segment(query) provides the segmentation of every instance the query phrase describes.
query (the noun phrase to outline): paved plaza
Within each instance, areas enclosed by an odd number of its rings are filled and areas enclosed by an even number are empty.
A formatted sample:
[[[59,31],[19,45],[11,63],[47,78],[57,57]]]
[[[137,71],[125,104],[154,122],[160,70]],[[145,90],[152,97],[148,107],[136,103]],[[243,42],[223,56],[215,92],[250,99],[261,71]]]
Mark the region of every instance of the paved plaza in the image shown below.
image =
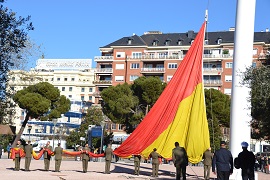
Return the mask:
[[[141,167],[140,171],[141,175],[138,176],[134,175],[134,169],[133,162],[128,160],[121,160],[117,162],[112,162],[111,167],[111,174],[104,174],[105,164],[104,162],[89,162],[88,169],[88,173],[82,173],[82,161],[77,161],[73,158],[63,160],[60,168],[61,172],[54,172],[54,162],[52,159],[50,166],[50,171],[43,171],[44,165],[43,160],[31,160],[30,172],[24,171],[24,158],[22,158],[21,163],[21,171],[13,171],[14,165],[13,160],[4,158],[0,160],[0,180],[11,180],[15,179],[26,180],[67,180],[90,179],[100,180],[129,179],[162,179],[166,180],[175,179],[175,167],[170,164],[160,164],[159,177],[157,178],[151,178],[152,165],[148,163],[141,163]],[[197,166],[187,166],[187,179],[203,179],[203,167]],[[266,180],[270,179],[270,175],[264,173],[258,172],[258,180]],[[211,179],[215,178],[215,174],[211,174]]]

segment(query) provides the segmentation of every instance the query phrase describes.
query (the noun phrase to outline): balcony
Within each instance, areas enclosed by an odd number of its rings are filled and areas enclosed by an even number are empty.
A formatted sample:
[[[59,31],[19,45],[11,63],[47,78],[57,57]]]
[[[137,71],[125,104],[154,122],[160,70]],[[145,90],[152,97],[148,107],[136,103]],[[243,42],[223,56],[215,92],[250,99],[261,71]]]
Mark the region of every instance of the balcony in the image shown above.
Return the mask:
[[[95,73],[110,73],[110,75],[113,71],[113,69],[111,68],[96,68],[95,71]]]
[[[203,74],[206,75],[221,75],[222,71],[223,73],[223,68],[203,68]]]
[[[94,59],[94,61],[107,61],[105,62],[111,61],[112,63],[113,59],[113,56],[95,56]]]
[[[183,59],[185,55],[160,55],[156,54],[158,55],[143,55],[139,57],[128,56],[127,59],[136,60],[134,59],[143,60],[153,60],[157,61],[158,60],[162,60],[162,61],[166,59],[170,59],[175,60],[175,59],[180,60],[178,59],[182,60]]]
[[[204,86],[209,87],[213,86],[212,87],[222,86],[222,81],[220,80],[204,80],[203,83],[204,81]]]
[[[141,73],[165,73],[165,68],[141,68]]]
[[[112,85],[112,80],[97,80],[93,81],[93,84],[98,85],[105,85],[109,86]]]

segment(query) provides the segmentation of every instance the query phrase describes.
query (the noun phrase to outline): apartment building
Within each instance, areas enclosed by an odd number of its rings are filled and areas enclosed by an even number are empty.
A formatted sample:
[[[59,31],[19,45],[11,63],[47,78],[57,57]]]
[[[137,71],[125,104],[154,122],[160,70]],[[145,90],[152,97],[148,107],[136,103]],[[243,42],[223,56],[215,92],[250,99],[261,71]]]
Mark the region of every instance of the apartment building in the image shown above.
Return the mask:
[[[131,83],[137,78],[141,76],[158,76],[163,82],[169,82],[173,76],[177,68],[185,56],[188,50],[192,44],[195,38],[197,33],[190,31],[182,33],[163,33],[159,31],[149,31],[140,36],[134,34],[128,37],[123,37],[109,44],[99,48],[101,52],[101,56],[97,56],[93,59],[97,64],[95,71],[95,79],[94,83],[96,87],[96,91],[94,94],[96,104],[100,99],[100,93],[104,88],[127,82],[127,83]],[[234,41],[234,28],[230,28],[229,31],[210,32],[206,32],[203,59],[203,76],[205,88],[212,88],[217,89],[224,93],[229,95],[231,94]],[[254,66],[258,65],[259,61],[265,59],[270,47],[270,33],[268,28],[265,32],[255,32],[254,37],[253,62],[249,62]]]
[[[70,111],[62,115],[57,121],[55,125],[52,121],[41,121],[34,119],[29,120],[28,124],[30,128],[26,128],[23,134],[28,136],[35,137],[49,136],[53,135],[53,127],[56,126],[56,132],[59,132],[62,127],[62,131],[68,134],[70,130],[79,127],[81,123],[81,119],[85,110],[92,105],[95,99],[93,95],[95,92],[95,86],[92,82],[94,81],[94,70],[92,67],[92,59],[38,59],[36,67],[28,71],[17,70],[13,70],[9,72],[9,85],[12,90],[17,91],[27,87],[27,86],[39,83],[40,82],[49,82],[60,90],[60,94],[65,96],[71,100],[71,106]],[[16,132],[18,132],[22,122],[24,119],[26,114],[25,110],[21,109],[18,107],[16,111],[15,120]]]

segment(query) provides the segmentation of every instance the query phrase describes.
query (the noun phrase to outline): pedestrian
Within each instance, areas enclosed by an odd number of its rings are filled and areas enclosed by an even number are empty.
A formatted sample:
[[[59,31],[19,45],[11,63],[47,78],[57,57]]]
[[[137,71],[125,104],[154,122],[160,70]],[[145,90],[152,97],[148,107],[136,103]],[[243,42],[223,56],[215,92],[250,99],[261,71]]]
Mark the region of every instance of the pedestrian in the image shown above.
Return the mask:
[[[3,150],[1,143],[0,146],[0,158],[1,160],[2,152],[2,148]]]
[[[25,171],[30,171],[30,165],[32,157],[33,150],[33,146],[31,145],[31,141],[28,141],[28,144],[24,147],[25,155]]]
[[[211,167],[212,163],[213,155],[211,151],[211,147],[210,147],[204,152],[203,156],[204,172],[204,178],[205,180],[209,180],[210,176]]]
[[[17,141],[17,144],[15,148],[16,149],[15,154],[15,169],[13,170],[18,171],[20,170],[20,165],[21,155],[21,151],[23,151],[23,146],[21,145],[21,141],[19,141],[21,140]]]
[[[56,147],[54,151],[55,159],[55,172],[60,172],[61,160],[62,162],[63,148],[61,147],[61,143],[58,143],[58,147]]]
[[[217,180],[229,180],[229,176],[233,173],[233,159],[232,155],[230,151],[226,149],[226,143],[225,141],[221,141],[220,145],[220,149],[215,152],[213,157],[212,164],[212,171],[216,176],[217,174]]]
[[[44,167],[45,171],[49,171],[50,162],[53,149],[52,150],[52,146],[50,146],[50,141],[47,141],[46,146],[43,148],[44,152],[43,157],[44,155]]]
[[[161,158],[161,156],[156,152],[157,150],[155,147],[151,153],[150,152],[150,156],[152,159],[152,177],[158,177],[159,165],[159,158]]]
[[[84,146],[81,150],[82,154],[82,159],[83,173],[86,173],[88,168],[88,162],[90,159],[89,155],[90,149],[88,145],[89,144],[85,144],[85,148]]]
[[[10,152],[12,145],[11,147],[11,143],[9,143],[6,148],[8,155],[8,160],[10,157]]]
[[[110,174],[110,168],[111,162],[113,155],[113,150],[111,148],[111,144],[109,144],[107,148],[105,150],[105,174]]]
[[[253,152],[247,150],[248,146],[248,143],[246,142],[242,142],[241,144],[243,151],[239,153],[238,158],[238,164],[241,169],[242,169],[242,174],[241,172],[242,178],[244,180],[254,180],[255,176],[254,177],[255,160],[255,154],[254,156]]]
[[[138,155],[134,155],[134,169],[135,167],[134,173],[135,175],[139,175],[140,173],[140,165],[141,157],[138,153]]]
[[[172,151],[172,158],[174,165],[176,168],[176,180],[180,180],[181,175],[183,179],[184,180],[186,180],[186,167],[188,164],[188,157],[186,151],[184,147],[180,147],[179,142],[175,142],[175,147]]]

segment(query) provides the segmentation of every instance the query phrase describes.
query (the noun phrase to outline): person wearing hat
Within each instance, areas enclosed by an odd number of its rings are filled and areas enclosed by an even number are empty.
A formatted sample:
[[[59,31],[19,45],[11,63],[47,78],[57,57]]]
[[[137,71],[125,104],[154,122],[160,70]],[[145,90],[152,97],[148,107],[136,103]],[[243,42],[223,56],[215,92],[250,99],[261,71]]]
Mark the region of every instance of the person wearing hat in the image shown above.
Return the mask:
[[[253,152],[247,150],[248,146],[248,143],[246,142],[242,142],[241,144],[243,151],[239,153],[238,158],[239,167],[242,169],[242,174],[241,172],[242,178],[244,180],[254,180],[255,178],[254,174],[255,158],[255,154],[254,156]]]
[[[28,144],[24,147],[25,155],[25,171],[30,171],[30,165],[32,157],[33,150],[33,146],[31,145],[31,141],[28,141]]]
[[[58,147],[56,147],[54,151],[55,157],[55,172],[60,172],[61,160],[62,162],[63,148],[61,147],[61,143],[58,143]]]
[[[152,177],[158,177],[159,164],[159,160],[160,159],[157,159],[162,157],[156,152],[157,150],[158,149],[154,148],[150,155],[150,156],[152,159]]]
[[[204,172],[204,178],[205,180],[209,180],[210,178],[210,174],[212,162],[213,155],[211,151],[211,147],[210,147],[204,152],[203,156]]]
[[[230,151],[226,149],[226,143],[225,141],[221,141],[220,145],[220,149],[215,152],[213,157],[212,164],[212,172],[215,174],[217,174],[217,179],[220,180],[229,180],[229,176],[233,173],[233,159],[232,155]]]

